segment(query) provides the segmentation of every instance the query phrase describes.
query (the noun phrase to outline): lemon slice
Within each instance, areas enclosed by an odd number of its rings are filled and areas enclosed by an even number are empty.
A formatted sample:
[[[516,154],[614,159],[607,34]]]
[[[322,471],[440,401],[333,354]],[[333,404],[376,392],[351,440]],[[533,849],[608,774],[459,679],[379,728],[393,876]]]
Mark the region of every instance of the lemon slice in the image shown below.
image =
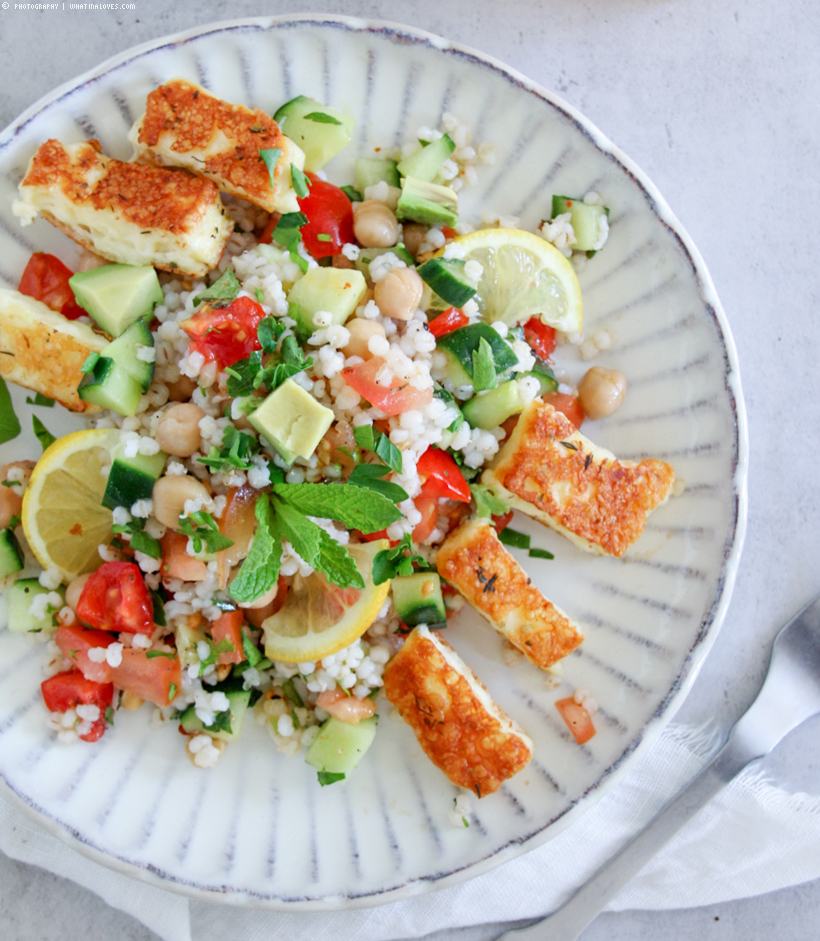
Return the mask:
[[[583,308],[580,286],[570,261],[550,243],[531,233],[516,229],[491,228],[476,231],[456,238],[454,242],[466,250],[465,260],[476,260],[484,267],[475,298],[484,319],[490,322],[501,321],[510,326],[522,323],[537,315],[548,325],[567,333],[582,332]]]
[[[35,466],[22,506],[22,523],[25,535],[33,552],[44,568],[57,568],[67,581],[82,573],[93,571],[102,563],[97,547],[111,540],[112,512],[101,504],[107,481],[106,470],[112,462],[112,451],[120,441],[120,432],[115,429],[90,429],[76,432],[58,439],[45,451]]]
[[[372,583],[372,564],[376,553],[389,547],[388,540],[378,540],[365,544],[348,546],[348,550],[355,561],[365,582],[365,589],[341,588],[328,582],[319,571],[306,578],[296,575],[293,580],[283,607],[263,623],[266,656],[273,660],[295,663],[319,660],[347,646],[363,635],[376,618],[387,597],[390,585],[389,580],[377,586]]]

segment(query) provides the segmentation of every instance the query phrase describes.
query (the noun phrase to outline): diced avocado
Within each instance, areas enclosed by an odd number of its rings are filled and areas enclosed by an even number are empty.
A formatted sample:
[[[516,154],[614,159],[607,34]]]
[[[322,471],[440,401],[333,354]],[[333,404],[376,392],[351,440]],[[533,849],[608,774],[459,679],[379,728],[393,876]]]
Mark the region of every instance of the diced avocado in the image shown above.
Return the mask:
[[[78,389],[79,398],[126,416],[135,416],[143,391],[141,386],[125,368],[109,357],[100,355],[91,371],[85,375]]]
[[[524,406],[517,380],[510,380],[491,390],[478,394],[463,404],[462,410],[466,420],[473,427],[489,430],[496,428],[510,417],[521,412]]]
[[[302,335],[311,335],[317,328],[314,323],[315,314],[321,311],[331,314],[333,324],[343,324],[352,316],[366,291],[366,282],[363,274],[358,270],[327,267],[310,268],[292,287],[288,296],[290,315],[296,319]]]
[[[110,264],[91,270],[74,274],[68,281],[79,305],[84,308],[100,327],[114,337],[118,337],[133,323],[152,314],[154,306],[163,300],[163,294],[155,269],[150,266],[137,267],[123,264]]]
[[[343,722],[331,716],[321,727],[320,731],[306,752],[306,762],[316,768],[320,773],[345,775],[353,771],[374,740],[377,726],[377,717],[373,716],[355,724]]]
[[[449,305],[460,308],[476,294],[476,287],[466,276],[464,272],[465,264],[464,260],[439,258],[430,258],[417,269],[419,274],[435,293]]]
[[[249,415],[249,421],[270,443],[287,463],[291,463],[298,457],[309,459],[334,420],[334,414],[332,410],[322,405],[292,379],[288,379],[268,396],[256,410]]]
[[[53,631],[57,626],[56,615],[59,609],[47,610],[42,617],[35,616],[30,611],[32,603],[37,596],[48,594],[51,590],[41,586],[37,578],[27,578],[16,580],[6,591],[8,628],[16,632],[28,632]],[[57,592],[63,599],[65,594],[64,588],[60,587]]]
[[[408,177],[402,181],[402,193],[399,199],[396,213],[398,220],[408,220],[429,225],[438,225],[455,226],[458,221],[458,196],[451,188]]]
[[[608,229],[608,221],[609,209],[599,204],[587,204],[583,200],[571,197],[554,195],[552,201],[552,217],[569,212],[571,216],[570,220],[575,234],[575,242],[570,246],[573,250],[580,251],[594,252]]]
[[[209,735],[213,738],[225,741],[232,741],[238,738],[240,734],[244,718],[248,708],[251,696],[251,690],[239,690],[225,693],[229,703],[229,709],[216,715],[214,723],[210,726],[205,726],[196,714],[194,703],[187,707],[180,717],[180,724],[187,734],[197,734],[204,733]]]
[[[8,528],[0,530],[0,580],[23,569],[25,562],[24,553],[12,529]]]
[[[392,253],[407,265],[411,266],[415,264],[415,259],[401,242],[394,246],[386,248],[362,248],[355,263],[356,268],[368,279],[370,279],[369,271],[371,262],[376,258],[387,253]]]
[[[138,320],[126,329],[123,333],[104,348],[102,355],[110,358],[121,365],[137,382],[144,393],[149,389],[154,374],[155,366],[153,358],[146,360],[140,358],[139,351],[144,348],[154,349],[154,337],[144,320]]]
[[[499,375],[516,365],[518,359],[512,348],[498,333],[494,328],[484,323],[477,323],[463,327],[444,335],[437,340],[437,348],[451,352],[471,378],[473,373],[473,354],[479,347],[481,339],[486,339],[492,350],[496,370]]]
[[[401,161],[398,165],[398,171],[402,176],[428,182],[432,182],[440,171],[442,166],[456,148],[453,140],[445,133],[441,138],[428,144]]]
[[[357,190],[364,196],[366,188],[374,186],[383,181],[396,188],[400,187],[400,179],[396,161],[391,159],[360,157],[356,159],[354,177]]]
[[[139,454],[133,457],[126,457],[120,454],[114,458],[102,502],[103,506],[113,509],[119,506],[129,508],[139,500],[151,498],[155,482],[161,476],[168,455],[161,451],[154,455],[145,455]]]
[[[304,170],[310,172],[321,170],[330,160],[350,142],[355,121],[335,109],[326,106],[311,98],[304,96],[298,96],[281,106],[274,114],[274,119],[279,125],[283,133],[300,147],[305,155]]]
[[[443,600],[439,575],[435,572],[421,572],[411,575],[394,578],[391,582],[391,588],[394,606],[398,616],[407,626],[412,627],[422,623],[431,626],[444,624],[446,620],[446,611]]]

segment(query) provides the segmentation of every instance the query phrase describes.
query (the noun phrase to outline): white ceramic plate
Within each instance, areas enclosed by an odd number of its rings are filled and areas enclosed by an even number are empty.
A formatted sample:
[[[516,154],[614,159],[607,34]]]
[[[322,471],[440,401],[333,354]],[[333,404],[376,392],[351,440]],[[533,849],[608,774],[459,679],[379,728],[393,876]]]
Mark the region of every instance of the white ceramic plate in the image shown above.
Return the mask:
[[[378,904],[469,878],[538,845],[583,812],[657,734],[682,700],[717,631],[730,596],[741,546],[745,515],[746,431],[734,345],[703,261],[655,188],[601,133],[563,101],[488,57],[409,28],[340,18],[308,17],[235,21],[175,35],[121,55],[41,100],[0,136],[0,278],[15,286],[32,249],[53,251],[71,265],[77,248],[45,221],[23,231],[11,214],[10,203],[32,152],[42,140],[98,138],[108,154],[128,159],[127,131],[151,88],[177,75],[199,82],[221,97],[271,110],[301,92],[352,114],[357,120],[354,144],[328,167],[331,180],[349,183],[354,156],[375,146],[400,144],[450,109],[496,146],[499,159],[462,198],[462,214],[477,220],[482,210],[517,214],[528,229],[550,214],[551,194],[600,192],[611,209],[611,240],[581,275],[588,333],[605,326],[617,335],[617,347],[597,360],[625,371],[631,387],[624,406],[613,418],[584,427],[588,435],[623,458],[659,457],[673,464],[687,491],[656,512],[641,539],[623,560],[592,557],[526,519],[515,523],[556,556],[552,562],[521,559],[545,594],[587,627],[587,641],[566,663],[561,689],[548,690],[543,675],[525,662],[504,666],[499,639],[480,619],[465,612],[446,634],[501,704],[536,741],[533,762],[495,795],[478,803],[469,829],[453,828],[448,819],[456,790],[425,757],[402,721],[383,720],[374,748],[346,784],[319,789],[312,767],[280,756],[254,722],[214,769],[203,773],[190,766],[175,728],[149,729],[148,711],[118,714],[115,727],[98,745],[59,746],[46,731],[39,689],[42,648],[14,634],[0,632],[0,773],[7,789],[48,827],[106,864],[185,893],[246,904],[308,909]],[[596,737],[581,748],[572,739],[552,703],[581,686],[590,689],[600,703]],[[2,459],[40,454],[30,435],[3,447]],[[73,415],[37,410],[55,434],[69,430]],[[30,424],[23,395],[17,395],[18,413]]]

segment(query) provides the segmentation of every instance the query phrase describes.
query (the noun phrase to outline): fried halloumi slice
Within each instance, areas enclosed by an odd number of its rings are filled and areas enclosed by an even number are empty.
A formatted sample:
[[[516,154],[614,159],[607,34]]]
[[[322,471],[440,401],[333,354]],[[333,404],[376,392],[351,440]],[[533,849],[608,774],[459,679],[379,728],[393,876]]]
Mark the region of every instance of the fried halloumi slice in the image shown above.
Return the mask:
[[[645,459],[639,463],[620,461],[610,452],[597,446],[577,431],[564,415],[540,399],[535,399],[522,413],[514,430],[489,469],[482,476],[482,482],[510,505],[564,535],[580,548],[599,555],[621,556],[642,533],[649,513],[668,500],[675,478],[673,468],[661,460]]]
[[[214,182],[219,189],[247,200],[271,212],[295,212],[299,209],[291,178],[291,164],[303,169],[304,155],[300,148],[286,137],[272,118],[260,110],[227,103],[211,95],[201,87],[183,80],[174,80],[159,87],[148,95],[145,112],[136,122],[129,133],[129,138],[139,157],[157,165],[183,167]],[[279,150],[272,186],[268,167],[260,156],[260,151]]]
[[[411,727],[427,756],[454,784],[474,791],[479,798],[496,791],[504,781],[521,770],[532,757],[532,740],[494,701],[472,671],[441,636],[422,625],[413,630],[384,672],[384,688],[388,699]]]
[[[62,314],[53,311],[41,302],[12,289],[0,288],[0,374],[5,379],[56,400],[69,409],[79,412],[97,412],[100,408],[78,399],[77,388],[83,376],[81,367],[91,352],[100,353],[109,341],[94,332],[87,324],[67,320]]]
[[[51,139],[39,147],[19,188],[20,198],[13,203],[13,211],[25,226],[33,221],[38,213],[86,248],[107,259],[135,266],[149,265],[190,277],[201,277],[217,265],[233,229],[214,184],[181,170],[161,169],[137,163],[125,163],[103,155],[96,140],[66,146]]]
[[[546,669],[568,654],[583,642],[584,636],[566,614],[544,597],[499,539],[493,526],[481,519],[464,523],[445,540],[438,553],[436,561],[439,574],[455,587],[471,605],[483,615],[495,629],[539,668]]]

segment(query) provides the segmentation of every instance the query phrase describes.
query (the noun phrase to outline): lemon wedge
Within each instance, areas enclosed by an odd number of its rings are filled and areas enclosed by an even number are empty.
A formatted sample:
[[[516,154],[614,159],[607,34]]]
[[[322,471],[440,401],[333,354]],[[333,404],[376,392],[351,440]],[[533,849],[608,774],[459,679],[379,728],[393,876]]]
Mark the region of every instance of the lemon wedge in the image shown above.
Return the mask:
[[[572,264],[559,250],[539,236],[519,229],[488,228],[457,237],[454,241],[466,251],[465,260],[476,260],[482,265],[483,271],[475,297],[483,318],[488,322],[501,321],[510,326],[522,323],[537,315],[546,324],[567,333],[581,332],[583,323],[583,305],[580,287]]]
[[[112,461],[112,452],[121,439],[117,429],[90,429],[76,432],[57,439],[43,454],[37,463],[24,496],[21,516],[24,533],[35,556],[44,568],[57,568],[65,581],[98,568],[102,561],[98,552],[98,546],[111,540],[112,512],[101,504],[107,481],[107,471]]]
[[[372,583],[372,564],[376,553],[389,547],[388,540],[377,540],[369,543],[347,547],[365,582],[365,589],[341,588],[328,582],[323,574],[316,572],[306,578],[296,575],[291,584],[283,607],[263,623],[266,656],[273,660],[293,663],[317,661],[349,645],[365,633],[377,616],[387,597],[390,585],[389,580],[377,586]]]

